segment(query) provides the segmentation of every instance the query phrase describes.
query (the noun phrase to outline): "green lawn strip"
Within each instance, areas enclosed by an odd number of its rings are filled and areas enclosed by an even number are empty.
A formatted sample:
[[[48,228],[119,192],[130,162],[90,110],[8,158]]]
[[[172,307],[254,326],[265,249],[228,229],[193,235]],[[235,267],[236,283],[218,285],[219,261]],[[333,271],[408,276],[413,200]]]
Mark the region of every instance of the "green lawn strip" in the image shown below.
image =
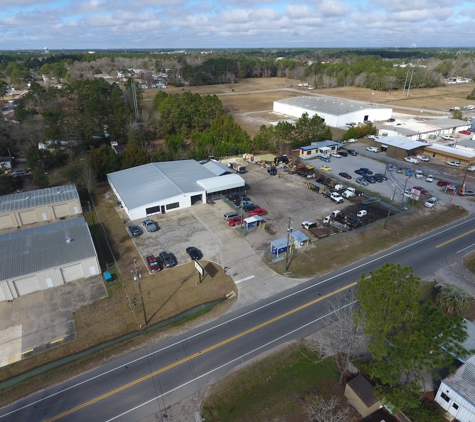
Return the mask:
[[[301,344],[292,345],[269,356],[219,381],[213,387],[213,391],[203,404],[202,412],[207,421],[218,421],[222,422],[245,421],[281,420],[285,414],[285,420],[297,420],[304,415],[302,403],[309,395],[317,394],[328,397],[333,391],[338,391],[338,374],[334,360],[329,358],[319,362],[319,356]]]

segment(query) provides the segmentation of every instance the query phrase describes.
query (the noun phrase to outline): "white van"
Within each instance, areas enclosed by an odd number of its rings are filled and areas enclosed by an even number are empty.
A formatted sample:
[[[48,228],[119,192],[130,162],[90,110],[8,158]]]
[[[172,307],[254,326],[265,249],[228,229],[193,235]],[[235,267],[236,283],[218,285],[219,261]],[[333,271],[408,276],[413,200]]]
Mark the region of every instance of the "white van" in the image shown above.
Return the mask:
[[[415,178],[419,179],[423,178],[423,172],[420,170],[416,170],[415,173]]]

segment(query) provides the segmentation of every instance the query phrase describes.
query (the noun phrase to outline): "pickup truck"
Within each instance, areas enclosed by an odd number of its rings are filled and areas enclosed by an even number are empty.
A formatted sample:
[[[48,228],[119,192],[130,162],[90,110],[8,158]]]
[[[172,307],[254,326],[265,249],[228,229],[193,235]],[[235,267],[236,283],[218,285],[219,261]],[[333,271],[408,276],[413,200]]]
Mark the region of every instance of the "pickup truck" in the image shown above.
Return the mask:
[[[334,201],[336,203],[343,203],[344,201],[343,197],[338,193],[336,192],[332,192],[330,195],[330,199]]]
[[[356,196],[356,190],[354,188],[350,187],[348,187],[342,194],[342,196],[346,199],[348,199],[352,197]]]

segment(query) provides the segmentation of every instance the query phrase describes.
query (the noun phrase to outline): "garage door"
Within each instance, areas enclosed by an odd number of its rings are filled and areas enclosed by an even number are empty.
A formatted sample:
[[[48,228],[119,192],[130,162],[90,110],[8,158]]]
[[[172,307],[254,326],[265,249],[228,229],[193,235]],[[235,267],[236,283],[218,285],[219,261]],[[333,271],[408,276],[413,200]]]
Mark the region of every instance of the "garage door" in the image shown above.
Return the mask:
[[[37,217],[35,211],[27,211],[19,213],[19,216],[22,223],[22,225],[32,224],[37,222]]]
[[[54,214],[56,218],[60,218],[62,217],[69,216],[70,215],[68,205],[66,204],[61,204],[63,205],[59,205],[53,206],[53,208]]]
[[[15,286],[19,296],[20,296],[41,290],[36,276],[31,276],[13,281]]]
[[[2,229],[11,228],[13,227],[12,220],[10,216],[11,215],[2,215],[4,216],[0,216],[0,230]]]
[[[70,266],[61,268],[61,272],[64,282],[68,282],[79,279],[84,277],[82,267],[82,265],[80,264]]]

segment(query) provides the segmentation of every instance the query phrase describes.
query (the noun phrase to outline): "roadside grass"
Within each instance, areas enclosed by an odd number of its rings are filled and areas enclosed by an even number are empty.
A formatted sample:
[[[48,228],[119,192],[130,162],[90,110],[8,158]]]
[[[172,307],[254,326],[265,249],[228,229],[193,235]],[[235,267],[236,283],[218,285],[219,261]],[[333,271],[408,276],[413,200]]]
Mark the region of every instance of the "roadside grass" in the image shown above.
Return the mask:
[[[342,266],[348,265],[374,253],[379,252],[422,234],[430,231],[468,215],[467,211],[462,207],[451,205],[445,209],[427,218],[425,208],[417,208],[409,215],[389,220],[386,229],[375,227],[358,233],[354,232],[348,234],[344,240],[332,237],[317,242],[315,247],[295,255],[288,270],[285,269],[285,261],[280,261],[273,264],[269,264],[272,269],[281,274],[285,272],[291,272],[293,277],[304,278],[322,275]]]
[[[303,409],[303,405],[309,396],[319,395],[329,397],[334,394],[341,396],[342,390],[338,384],[339,375],[334,359],[328,358],[322,361],[318,354],[308,349],[302,342],[298,342],[277,351],[227,376],[212,386],[211,391],[202,405],[202,414],[206,421],[225,422],[241,421],[254,422],[266,420],[271,421],[283,420],[290,421],[307,420]]]

